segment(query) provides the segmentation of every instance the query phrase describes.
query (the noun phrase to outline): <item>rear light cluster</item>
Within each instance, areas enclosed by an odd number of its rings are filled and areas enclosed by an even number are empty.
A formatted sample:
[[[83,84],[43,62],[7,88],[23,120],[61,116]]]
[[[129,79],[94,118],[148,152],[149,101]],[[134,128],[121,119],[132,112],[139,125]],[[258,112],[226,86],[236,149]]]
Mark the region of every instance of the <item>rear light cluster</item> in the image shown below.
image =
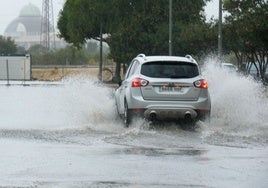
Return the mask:
[[[203,89],[208,89],[208,85],[206,80],[204,79],[200,79],[202,80],[198,80],[193,83],[195,87]]]
[[[132,87],[144,87],[148,85],[149,81],[146,80],[141,78],[136,78],[132,80]]]

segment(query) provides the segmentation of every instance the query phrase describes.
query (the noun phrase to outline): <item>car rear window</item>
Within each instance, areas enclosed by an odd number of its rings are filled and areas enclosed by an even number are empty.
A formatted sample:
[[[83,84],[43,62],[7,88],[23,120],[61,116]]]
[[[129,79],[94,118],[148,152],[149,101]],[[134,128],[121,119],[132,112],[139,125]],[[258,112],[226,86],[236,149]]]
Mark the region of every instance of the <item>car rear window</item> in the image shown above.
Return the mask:
[[[162,61],[159,61],[155,62],[149,62],[142,65],[141,70],[141,74],[149,77],[158,78],[191,78],[195,77],[199,75],[199,71],[197,66],[198,65],[187,62],[172,62]]]

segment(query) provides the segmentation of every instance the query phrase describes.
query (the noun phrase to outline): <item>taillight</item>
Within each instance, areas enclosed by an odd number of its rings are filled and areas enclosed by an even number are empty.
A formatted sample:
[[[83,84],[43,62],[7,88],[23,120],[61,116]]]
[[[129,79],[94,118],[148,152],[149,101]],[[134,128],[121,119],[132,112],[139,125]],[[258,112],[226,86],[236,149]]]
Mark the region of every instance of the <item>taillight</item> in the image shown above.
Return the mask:
[[[203,89],[207,89],[208,87],[207,81],[204,79],[200,79],[202,80],[198,80],[193,83],[195,87]]]
[[[141,78],[136,78],[132,80],[132,87],[144,87],[148,85],[149,81],[146,80]]]

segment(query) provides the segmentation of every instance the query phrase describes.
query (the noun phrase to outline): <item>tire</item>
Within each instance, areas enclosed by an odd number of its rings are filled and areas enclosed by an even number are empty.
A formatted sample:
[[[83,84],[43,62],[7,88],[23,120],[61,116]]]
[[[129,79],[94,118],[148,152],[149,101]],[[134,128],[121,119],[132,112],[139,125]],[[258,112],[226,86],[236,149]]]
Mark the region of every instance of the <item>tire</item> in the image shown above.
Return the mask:
[[[116,120],[122,120],[122,116],[119,112],[117,104],[116,105],[116,109],[117,113]]]
[[[129,127],[130,123],[131,125],[132,119],[132,114],[130,110],[129,111],[128,106],[126,102],[125,101],[124,108],[124,116],[123,114],[124,125],[125,127]]]

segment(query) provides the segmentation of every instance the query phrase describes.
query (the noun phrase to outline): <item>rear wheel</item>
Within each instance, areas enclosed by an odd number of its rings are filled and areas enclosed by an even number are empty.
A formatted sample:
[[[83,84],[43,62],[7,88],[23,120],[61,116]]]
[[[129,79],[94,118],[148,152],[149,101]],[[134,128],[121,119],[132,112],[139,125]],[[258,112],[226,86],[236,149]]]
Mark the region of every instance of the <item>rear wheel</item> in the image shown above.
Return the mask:
[[[129,126],[131,123],[132,119],[132,115],[131,110],[128,109],[128,106],[126,102],[125,101],[124,108],[124,115],[123,120],[124,118],[124,123],[125,127],[129,127]]]

